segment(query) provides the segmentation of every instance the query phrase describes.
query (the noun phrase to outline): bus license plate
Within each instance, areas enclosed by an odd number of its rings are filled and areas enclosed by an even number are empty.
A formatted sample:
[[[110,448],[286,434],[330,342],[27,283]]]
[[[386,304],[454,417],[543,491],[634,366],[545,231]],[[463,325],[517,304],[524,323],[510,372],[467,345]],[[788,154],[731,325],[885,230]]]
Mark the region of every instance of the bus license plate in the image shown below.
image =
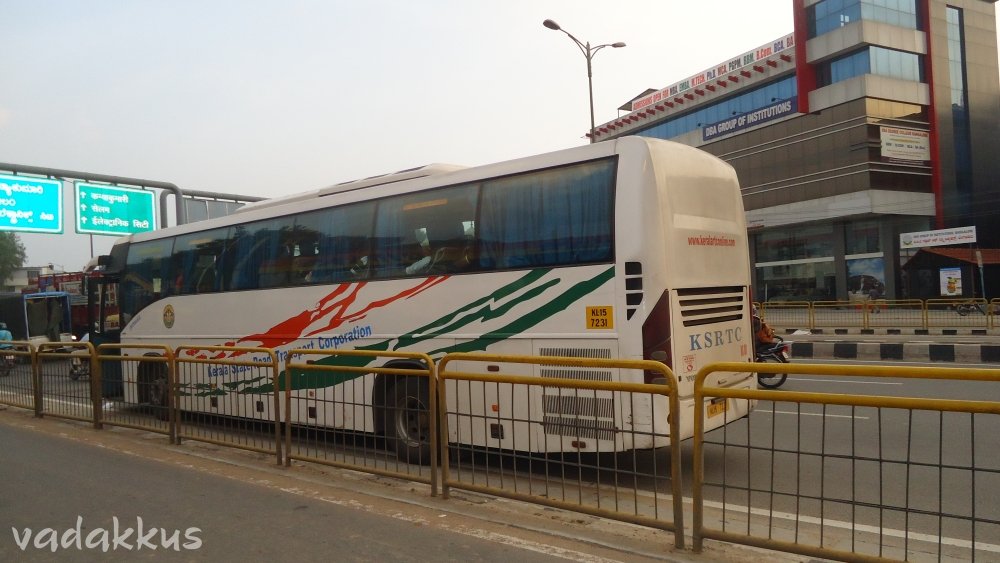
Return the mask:
[[[712,400],[708,406],[708,417],[713,417],[726,412],[728,407],[728,401],[724,398],[718,398]]]

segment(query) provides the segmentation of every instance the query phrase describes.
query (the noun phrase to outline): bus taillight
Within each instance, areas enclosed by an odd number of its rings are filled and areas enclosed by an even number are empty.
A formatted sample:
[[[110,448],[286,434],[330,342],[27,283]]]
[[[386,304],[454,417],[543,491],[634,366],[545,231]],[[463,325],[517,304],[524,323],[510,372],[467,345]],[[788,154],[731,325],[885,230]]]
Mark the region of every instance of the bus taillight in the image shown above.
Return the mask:
[[[670,315],[669,294],[664,292],[644,322],[642,328],[643,350],[643,357],[647,360],[659,361],[672,369],[672,357],[670,345]],[[645,383],[653,383],[655,379],[662,378],[662,373],[646,371],[644,375]]]

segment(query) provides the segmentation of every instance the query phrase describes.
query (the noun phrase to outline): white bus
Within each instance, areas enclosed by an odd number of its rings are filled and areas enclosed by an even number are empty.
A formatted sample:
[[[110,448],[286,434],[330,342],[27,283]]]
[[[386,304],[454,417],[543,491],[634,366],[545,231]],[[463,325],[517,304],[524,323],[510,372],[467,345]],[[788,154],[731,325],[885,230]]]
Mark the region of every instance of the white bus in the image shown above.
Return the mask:
[[[115,244],[105,275],[120,279],[121,343],[137,344],[262,346],[279,350],[279,356],[294,348],[394,350],[424,352],[437,359],[452,351],[521,355],[660,360],[678,376],[683,440],[693,434],[693,377],[702,366],[719,361],[751,361],[753,353],[749,296],[750,273],[744,212],[736,173],[726,162],[697,149],[661,140],[631,137],[475,168],[433,166],[341,184],[303,194],[251,204],[229,216],[126,237]],[[607,418],[585,448],[602,452],[662,446],[628,425],[650,424],[665,435],[667,406],[605,400],[587,407]],[[346,396],[427,405],[426,386],[412,385],[407,398],[387,387],[395,381],[370,374],[309,391],[334,402]],[[324,420],[348,430],[381,433],[393,432],[377,413],[404,411],[396,404],[375,404],[338,413],[292,412],[293,421],[314,425]],[[580,452],[580,445],[573,436],[558,437],[566,413],[544,413],[546,401],[533,401],[538,412],[518,412],[522,405],[502,405],[518,419],[535,421],[546,439],[529,441],[534,447]],[[708,430],[746,415],[752,405],[732,400],[709,409]],[[638,370],[572,370],[571,377],[641,383],[649,376]],[[450,441],[487,440],[472,445],[511,449],[523,442],[510,431],[496,440],[487,431],[448,437]],[[401,458],[426,459],[426,443],[395,436]],[[753,373],[724,373],[712,381],[736,388],[755,388]],[[163,393],[143,393],[141,382],[125,382],[124,395],[131,402],[156,401]],[[182,396],[182,410],[218,412],[220,402],[209,404]],[[510,365],[512,372],[539,375],[542,368]],[[663,417],[650,423],[652,411]]]

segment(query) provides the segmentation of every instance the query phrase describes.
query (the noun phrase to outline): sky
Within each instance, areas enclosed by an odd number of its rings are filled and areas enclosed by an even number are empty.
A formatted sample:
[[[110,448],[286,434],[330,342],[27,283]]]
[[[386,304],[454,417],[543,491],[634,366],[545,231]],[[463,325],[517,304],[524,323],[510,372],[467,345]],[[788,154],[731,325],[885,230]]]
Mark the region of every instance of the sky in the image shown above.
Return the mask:
[[[0,61],[0,162],[172,182],[185,189],[274,197],[436,162],[474,166],[582,145],[590,125],[585,56],[565,34],[545,28],[541,22],[550,17],[580,40],[593,45],[625,41],[627,48],[600,50],[593,59],[594,108],[598,125],[619,116],[618,107],[648,88],[662,88],[793,31],[791,0],[602,0],[441,0],[409,1],[271,0],[40,0],[32,2],[0,0],[5,35]],[[92,254],[107,253],[115,237],[75,235],[72,210],[67,208],[66,231],[63,235],[18,234],[28,251],[27,266],[54,264],[56,269],[79,270]]]

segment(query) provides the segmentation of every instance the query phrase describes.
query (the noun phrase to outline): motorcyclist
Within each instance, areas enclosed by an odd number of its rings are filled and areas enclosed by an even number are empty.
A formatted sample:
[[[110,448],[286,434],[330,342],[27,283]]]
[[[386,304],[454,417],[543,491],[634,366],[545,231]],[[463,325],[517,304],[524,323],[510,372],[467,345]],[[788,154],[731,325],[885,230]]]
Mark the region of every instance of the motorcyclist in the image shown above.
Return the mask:
[[[13,346],[5,343],[7,342],[14,341],[11,333],[8,329],[6,323],[0,321],[0,349],[9,349]]]
[[[774,332],[761,317],[758,309],[756,305],[752,305],[752,327],[754,339],[755,353],[759,354],[761,349],[775,344]]]

